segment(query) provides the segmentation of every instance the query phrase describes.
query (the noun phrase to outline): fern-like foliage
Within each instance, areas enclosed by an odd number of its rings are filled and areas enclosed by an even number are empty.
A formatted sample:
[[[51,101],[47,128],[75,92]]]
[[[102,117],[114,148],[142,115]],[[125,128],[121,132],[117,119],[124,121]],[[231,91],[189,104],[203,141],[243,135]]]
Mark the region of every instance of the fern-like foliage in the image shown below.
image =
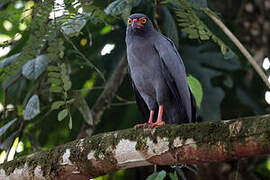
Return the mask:
[[[217,14],[216,14],[207,8],[203,7],[198,7],[195,3],[191,3],[187,0],[180,0],[178,1],[172,1],[176,4],[175,12],[177,17],[178,25],[182,28],[182,32],[188,33],[187,34],[190,39],[211,40],[219,45],[222,53],[224,56],[228,52],[230,48],[218,37],[214,34],[210,28],[201,20],[200,14],[206,12],[204,11],[210,12],[214,15],[217,16]],[[165,2],[168,3],[168,1]]]
[[[35,3],[33,10],[34,13],[32,22],[30,26],[31,27],[30,31],[32,32],[30,37],[27,43],[23,49],[21,53],[17,58],[16,62],[4,68],[0,77],[0,81],[2,81],[9,77],[11,75],[16,73],[18,69],[20,69],[27,61],[32,59],[39,55],[50,35],[49,35],[51,31],[49,29],[48,23],[47,23],[49,15],[52,9],[53,5],[53,0],[47,0],[47,1]]]
[[[69,128],[72,129],[72,119],[70,111],[70,104],[73,103],[73,100],[69,98],[69,97],[68,93],[71,88],[72,84],[68,75],[67,70],[66,64],[62,62],[62,60],[64,56],[64,43],[63,39],[59,37],[56,37],[51,39],[48,43],[48,49],[47,47],[48,56],[51,60],[51,62],[47,69],[48,71],[48,80],[51,85],[52,86],[48,89],[51,93],[60,94],[62,98],[62,100],[60,101],[56,101],[52,103],[51,109],[54,110],[61,108],[63,106],[62,110],[58,112],[58,120],[60,121],[67,117],[68,114],[69,116]],[[58,24],[53,24],[54,28],[52,28],[52,31],[55,36],[58,36],[60,29],[57,25]]]

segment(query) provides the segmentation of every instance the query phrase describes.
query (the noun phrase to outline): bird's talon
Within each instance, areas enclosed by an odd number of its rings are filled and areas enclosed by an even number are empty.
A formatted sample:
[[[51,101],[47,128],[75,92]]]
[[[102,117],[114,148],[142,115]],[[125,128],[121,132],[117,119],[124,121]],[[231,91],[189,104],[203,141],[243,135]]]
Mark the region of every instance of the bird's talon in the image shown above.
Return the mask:
[[[163,126],[165,124],[162,120],[161,122],[157,122],[155,123],[149,124],[149,127],[152,128],[159,126]]]

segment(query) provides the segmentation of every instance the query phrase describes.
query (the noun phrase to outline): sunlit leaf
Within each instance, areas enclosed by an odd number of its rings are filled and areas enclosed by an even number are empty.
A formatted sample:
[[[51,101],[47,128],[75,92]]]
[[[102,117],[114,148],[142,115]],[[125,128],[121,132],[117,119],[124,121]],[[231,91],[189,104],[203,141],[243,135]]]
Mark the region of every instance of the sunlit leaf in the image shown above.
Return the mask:
[[[0,155],[0,164],[4,163],[5,160],[7,155],[5,150],[3,150]]]
[[[62,121],[68,114],[68,110],[66,109],[64,109],[58,113],[58,121]]]
[[[72,85],[71,81],[68,79],[63,79],[64,86],[63,87],[65,91],[71,90],[70,89]]]
[[[74,98],[71,99],[67,101],[68,104],[72,104],[75,100]]]
[[[23,114],[24,120],[30,120],[37,116],[40,112],[40,110],[39,97],[37,95],[33,95],[29,100],[24,110],[23,109]]]
[[[23,67],[22,69],[22,73],[27,79],[31,80],[35,80],[46,70],[49,60],[48,56],[45,55],[41,55],[36,58],[27,62]]]
[[[110,33],[112,29],[112,26],[108,25],[109,26],[105,26],[100,32],[101,35],[104,35]]]
[[[66,103],[63,101],[57,101],[53,102],[53,103],[51,107],[52,110],[54,110],[58,109]]]
[[[15,155],[16,151],[19,141],[19,137],[17,137],[14,141],[14,142],[8,154],[7,161],[9,161],[13,160]]]
[[[114,1],[106,7],[106,9],[104,10],[106,14],[116,15],[120,15],[124,10],[127,6],[127,2],[124,0],[116,0]]]
[[[200,82],[194,77],[190,75],[187,77],[187,81],[191,90],[192,94],[194,95],[197,106],[200,107],[202,100],[203,94],[203,90]]]
[[[80,15],[76,15],[72,18],[74,19],[69,19],[65,22],[63,23],[61,28],[64,34],[71,36],[78,35],[79,33],[85,25],[87,21],[86,20],[84,16]]]
[[[10,121],[2,127],[0,129],[0,136],[3,135],[12,124],[17,121],[17,118],[14,119]]]

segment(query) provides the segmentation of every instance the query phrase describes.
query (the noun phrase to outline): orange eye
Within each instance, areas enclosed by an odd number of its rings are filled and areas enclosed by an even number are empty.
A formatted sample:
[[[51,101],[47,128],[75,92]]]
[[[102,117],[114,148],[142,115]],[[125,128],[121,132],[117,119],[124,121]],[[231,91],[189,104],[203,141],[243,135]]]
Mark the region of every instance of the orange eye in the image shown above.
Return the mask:
[[[132,20],[130,19],[128,19],[128,24],[131,24],[132,22]]]
[[[140,21],[141,23],[145,24],[147,22],[146,18],[141,18]]]

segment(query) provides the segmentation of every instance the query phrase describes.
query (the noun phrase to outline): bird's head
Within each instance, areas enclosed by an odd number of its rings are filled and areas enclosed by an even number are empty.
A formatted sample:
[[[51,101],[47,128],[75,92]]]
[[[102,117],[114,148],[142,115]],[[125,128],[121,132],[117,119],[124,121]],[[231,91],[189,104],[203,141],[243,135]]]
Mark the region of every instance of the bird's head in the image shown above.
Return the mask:
[[[132,31],[134,32],[143,33],[153,29],[153,26],[151,21],[146,15],[137,13],[135,14],[130,15],[127,21],[127,29]]]

